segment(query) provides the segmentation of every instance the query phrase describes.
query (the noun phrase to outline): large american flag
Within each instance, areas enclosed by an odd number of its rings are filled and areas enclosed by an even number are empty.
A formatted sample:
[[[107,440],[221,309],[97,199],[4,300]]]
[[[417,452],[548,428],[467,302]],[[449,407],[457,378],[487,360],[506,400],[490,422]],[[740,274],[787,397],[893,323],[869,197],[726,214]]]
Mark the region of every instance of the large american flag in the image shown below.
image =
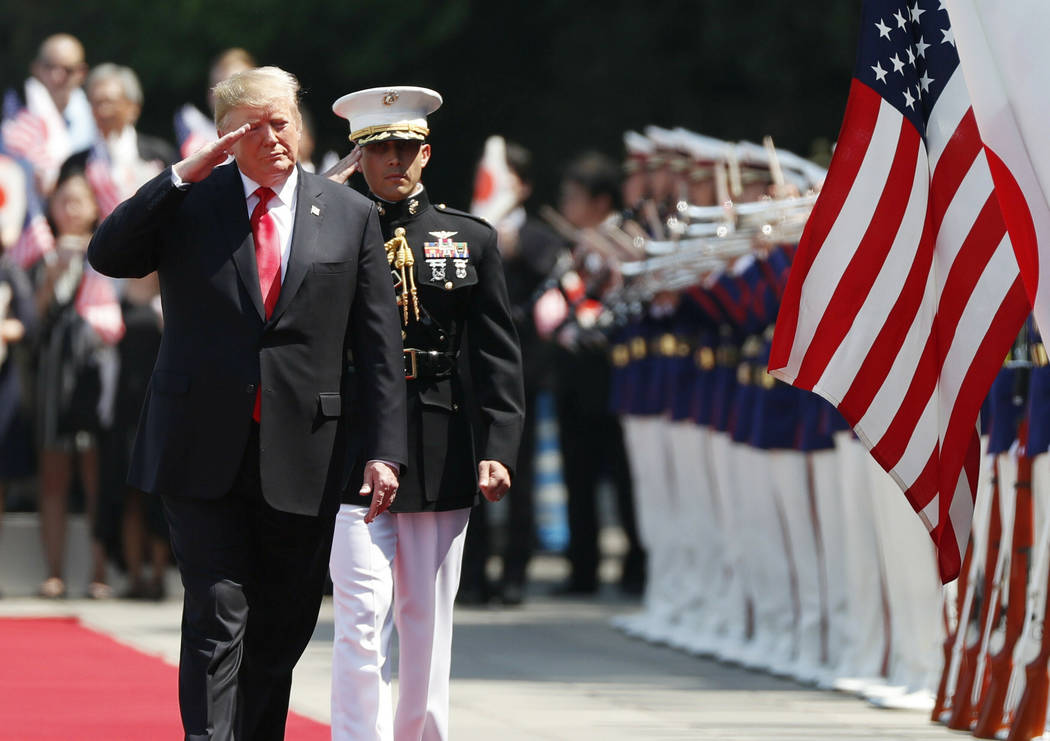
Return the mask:
[[[940,575],[945,582],[957,576],[968,536],[979,469],[979,440],[975,422],[986,393],[1029,309],[1001,214],[967,92],[944,2],[869,0],[864,3],[858,58],[839,140],[824,188],[803,234],[779,316],[769,365],[771,374],[796,386],[813,390],[835,404],[876,459],[899,484],[927,528],[938,551]]]

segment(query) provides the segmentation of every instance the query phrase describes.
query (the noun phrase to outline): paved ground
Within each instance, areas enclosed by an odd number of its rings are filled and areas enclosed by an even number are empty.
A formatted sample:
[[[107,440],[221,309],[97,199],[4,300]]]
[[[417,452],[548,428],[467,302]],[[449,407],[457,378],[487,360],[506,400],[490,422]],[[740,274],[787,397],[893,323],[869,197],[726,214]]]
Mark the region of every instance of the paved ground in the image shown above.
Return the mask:
[[[562,573],[559,559],[538,559],[534,570],[541,580],[523,609],[458,609],[454,651],[452,697],[452,738],[458,741],[488,741],[688,739],[752,740],[793,739],[947,739],[959,736],[928,722],[922,712],[876,710],[853,696],[818,691],[787,681],[691,657],[673,650],[629,639],[608,626],[609,617],[636,609],[634,604],[617,599],[611,592],[591,601],[566,601],[541,595]],[[72,600],[55,603],[29,598],[0,600],[0,615],[77,614],[86,623],[129,644],[173,662],[177,661],[180,603],[175,596],[161,604]],[[296,671],[292,705],[298,712],[327,722],[332,619],[330,601],[326,601],[312,644]]]

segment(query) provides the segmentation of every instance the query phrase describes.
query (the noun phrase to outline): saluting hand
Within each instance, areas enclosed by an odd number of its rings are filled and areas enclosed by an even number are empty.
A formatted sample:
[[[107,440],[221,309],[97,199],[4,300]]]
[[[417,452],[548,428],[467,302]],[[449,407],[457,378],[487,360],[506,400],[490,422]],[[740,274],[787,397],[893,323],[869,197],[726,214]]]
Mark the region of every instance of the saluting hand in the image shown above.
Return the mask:
[[[492,460],[484,460],[479,463],[479,488],[486,499],[491,502],[495,502],[501,500],[508,490],[511,483],[509,471],[502,463]]]
[[[370,523],[379,515],[388,510],[395,498],[398,487],[398,472],[388,464],[382,461],[373,460],[367,463],[364,470],[363,483],[359,492],[361,496],[372,496],[370,508],[365,518],[365,523]]]
[[[185,183],[198,182],[206,178],[214,168],[224,163],[231,154],[231,147],[250,131],[250,124],[246,123],[239,128],[226,134],[217,140],[202,147],[188,157],[175,164],[172,168]]]
[[[360,146],[355,146],[352,152],[335,164],[322,175],[339,184],[343,184],[356,172],[360,170],[360,163],[362,151]]]

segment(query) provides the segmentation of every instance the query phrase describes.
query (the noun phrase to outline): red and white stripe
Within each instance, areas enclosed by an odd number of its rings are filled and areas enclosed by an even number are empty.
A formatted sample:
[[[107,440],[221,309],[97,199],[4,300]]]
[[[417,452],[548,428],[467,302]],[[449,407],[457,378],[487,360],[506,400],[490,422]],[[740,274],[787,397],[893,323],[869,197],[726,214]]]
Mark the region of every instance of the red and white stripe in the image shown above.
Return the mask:
[[[5,120],[0,128],[0,132],[5,150],[10,154],[24,159],[33,165],[34,169],[46,172],[61,163],[55,163],[47,145],[48,133],[46,121],[23,107],[15,116]]]
[[[104,342],[114,346],[124,335],[125,329],[119,300],[112,280],[100,274],[85,262],[84,273],[74,303],[77,312],[99,335]]]
[[[999,206],[961,72],[954,73],[931,113],[925,144],[913,125],[866,84],[854,79],[834,162],[801,241],[779,316],[770,361],[770,372],[782,380],[819,393],[837,406],[876,459],[900,485],[937,546],[941,577],[947,582],[958,574],[970,527],[979,466],[980,445],[975,423],[985,394],[1029,309]]]
[[[108,162],[93,154],[88,158],[85,168],[85,176],[95,196],[99,211],[99,220],[106,218],[124,199],[121,195],[118,187],[112,176]]]
[[[23,269],[28,269],[46,254],[54,250],[55,246],[55,238],[46,219],[42,213],[38,213],[28,218],[19,239],[11,249],[9,254],[12,260]]]

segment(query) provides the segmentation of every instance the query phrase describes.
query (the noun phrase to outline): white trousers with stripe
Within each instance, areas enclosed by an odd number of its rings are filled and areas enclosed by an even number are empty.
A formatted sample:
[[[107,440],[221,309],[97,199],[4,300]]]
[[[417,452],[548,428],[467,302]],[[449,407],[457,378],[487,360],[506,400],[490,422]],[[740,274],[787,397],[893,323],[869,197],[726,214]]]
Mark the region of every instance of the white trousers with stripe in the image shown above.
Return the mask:
[[[363,521],[368,508],[343,504],[337,518],[330,565],[334,589],[335,625],[332,679],[332,741],[443,741],[448,738],[448,716],[453,604],[459,584],[464,540],[470,510],[405,514],[384,513],[369,525]],[[396,714],[393,708],[388,657],[392,627],[396,626],[399,640],[398,699]]]

